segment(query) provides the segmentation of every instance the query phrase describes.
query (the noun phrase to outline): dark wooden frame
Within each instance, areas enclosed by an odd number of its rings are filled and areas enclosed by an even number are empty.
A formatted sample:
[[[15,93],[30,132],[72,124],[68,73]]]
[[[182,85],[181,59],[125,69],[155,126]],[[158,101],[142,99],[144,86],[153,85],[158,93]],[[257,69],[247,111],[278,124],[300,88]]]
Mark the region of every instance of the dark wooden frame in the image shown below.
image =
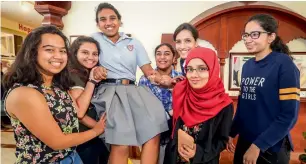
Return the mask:
[[[229,83],[228,90],[231,91],[238,91],[240,90],[240,86],[236,88],[232,88],[233,80],[233,69],[234,69],[232,64],[233,60],[233,57],[238,56],[244,56],[253,57],[255,56],[248,53],[249,52],[243,53],[244,52],[240,52],[238,53],[230,53],[229,62],[229,74],[228,81],[229,79],[228,85]]]
[[[71,45],[72,43],[75,39],[76,39],[81,36],[85,36],[83,35],[70,35],[69,37],[69,41]]]
[[[295,59],[295,55],[302,55],[303,57],[304,60],[305,58],[305,66],[304,64],[305,68],[305,75],[304,76],[306,81],[306,52],[292,52],[291,54],[293,58],[294,59]],[[303,86],[301,84],[300,90],[302,91],[306,91],[306,85],[305,83],[305,87],[301,87]],[[299,75],[303,75],[302,74],[300,71],[301,74]],[[300,79],[302,78],[301,76]]]
[[[252,57],[253,55],[250,54],[246,52],[247,53],[240,52],[238,53],[230,53],[229,64],[229,74],[228,81],[229,79],[228,84],[229,84],[228,89],[230,91],[239,91],[240,89],[240,87],[234,88],[232,87],[233,81],[233,71],[234,67],[232,61],[233,63],[233,57],[238,56],[248,56]],[[295,55],[299,55],[299,56],[301,55],[305,57],[303,57],[305,60],[305,64],[302,66],[305,66],[305,74],[304,76],[306,81],[306,52],[291,52],[291,56],[295,59]],[[301,84],[301,91],[306,91],[306,83],[304,87],[303,88]]]

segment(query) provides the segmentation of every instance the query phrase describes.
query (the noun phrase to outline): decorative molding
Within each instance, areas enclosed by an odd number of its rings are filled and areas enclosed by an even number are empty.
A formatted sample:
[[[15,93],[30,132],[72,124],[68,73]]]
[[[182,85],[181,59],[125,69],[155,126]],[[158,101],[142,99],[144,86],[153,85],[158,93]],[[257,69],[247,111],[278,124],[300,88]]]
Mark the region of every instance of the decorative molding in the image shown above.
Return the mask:
[[[225,72],[224,67],[225,69],[224,65],[226,64],[225,58],[218,58],[221,60],[219,61],[220,67],[220,76],[223,82],[224,82],[224,70]]]
[[[54,25],[58,27],[59,29],[63,29],[64,25],[62,21],[62,17],[66,15],[70,9],[71,7],[71,1],[37,1],[36,3],[35,1],[34,9],[40,14],[44,16],[44,18],[42,22],[42,25]]]
[[[292,40],[287,40],[289,41],[283,43],[287,44],[297,39],[305,39],[306,41],[306,36],[299,36],[295,37],[290,39]]]
[[[217,6],[211,9],[205,11],[193,19],[190,23],[195,26],[199,33],[199,38],[206,41],[210,43],[216,48],[218,57],[221,59],[228,58],[229,56],[229,52],[236,43],[241,40],[241,32],[243,31],[245,22],[247,22],[248,18],[253,15],[260,13],[266,13],[271,15],[275,17],[279,22],[279,29],[278,34],[282,39],[286,43],[296,38],[306,38],[306,18],[292,11],[284,6],[270,2],[256,2],[252,3],[236,2],[229,2]],[[175,46],[175,44],[172,38],[173,34],[166,33],[168,34],[162,34],[162,43],[169,43]],[[222,79],[224,70],[221,67],[220,71]]]
[[[1,144],[1,148],[16,148],[16,145],[14,144]]]

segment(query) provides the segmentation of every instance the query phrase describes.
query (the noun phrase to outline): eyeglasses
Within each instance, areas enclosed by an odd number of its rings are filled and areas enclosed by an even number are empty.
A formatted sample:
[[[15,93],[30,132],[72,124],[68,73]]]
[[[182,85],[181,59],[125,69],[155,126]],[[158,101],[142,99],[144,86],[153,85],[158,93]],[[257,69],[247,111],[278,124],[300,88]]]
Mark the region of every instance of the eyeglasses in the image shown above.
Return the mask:
[[[270,32],[262,31],[253,31],[249,33],[244,32],[243,34],[242,32],[242,39],[245,40],[250,36],[252,39],[258,39],[262,33],[265,33],[270,34]]]
[[[186,68],[185,71],[187,73],[193,73],[195,71],[198,73],[203,73],[209,70],[207,67],[201,67],[199,68],[194,68],[196,69],[190,68]]]

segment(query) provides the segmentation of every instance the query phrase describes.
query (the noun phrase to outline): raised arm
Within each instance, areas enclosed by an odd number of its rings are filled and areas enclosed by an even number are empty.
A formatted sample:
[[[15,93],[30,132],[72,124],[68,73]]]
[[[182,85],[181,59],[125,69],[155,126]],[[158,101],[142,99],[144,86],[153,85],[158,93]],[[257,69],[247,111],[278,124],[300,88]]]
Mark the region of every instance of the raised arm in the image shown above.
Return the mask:
[[[155,71],[150,64],[146,64],[140,67],[140,68],[144,74],[146,78],[147,77],[151,82],[151,83],[163,86],[164,87],[171,88],[173,87],[173,83],[174,81],[170,76],[166,75],[160,75],[159,72]]]
[[[105,118],[101,118],[101,120],[96,124],[94,128],[85,132],[80,133],[64,134],[54,119],[52,115],[45,99],[43,95],[34,89],[25,87],[21,87],[13,90],[8,96],[6,102],[6,108],[8,112],[12,117],[16,118],[21,121],[24,126],[34,135],[43,142],[51,148],[55,150],[59,150],[64,149],[78,145],[83,143],[97,136],[103,132],[104,126]]]
[[[74,88],[70,90],[71,97],[72,96],[75,100],[76,104],[78,108],[78,113],[77,111],[78,118],[82,119],[87,111],[90,104],[91,99],[94,91],[95,85],[95,83],[97,83],[103,79],[106,79],[106,69],[100,66],[96,67],[95,67],[91,70],[89,79],[88,80],[84,89],[78,88]]]

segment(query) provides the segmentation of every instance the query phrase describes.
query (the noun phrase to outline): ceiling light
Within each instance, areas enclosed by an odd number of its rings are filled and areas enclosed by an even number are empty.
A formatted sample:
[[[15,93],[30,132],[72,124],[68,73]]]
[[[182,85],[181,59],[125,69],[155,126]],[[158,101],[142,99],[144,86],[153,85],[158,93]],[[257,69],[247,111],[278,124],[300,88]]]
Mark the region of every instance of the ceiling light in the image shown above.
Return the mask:
[[[28,11],[32,8],[33,8],[33,3],[30,1],[20,1],[20,6],[22,10],[27,12]]]

